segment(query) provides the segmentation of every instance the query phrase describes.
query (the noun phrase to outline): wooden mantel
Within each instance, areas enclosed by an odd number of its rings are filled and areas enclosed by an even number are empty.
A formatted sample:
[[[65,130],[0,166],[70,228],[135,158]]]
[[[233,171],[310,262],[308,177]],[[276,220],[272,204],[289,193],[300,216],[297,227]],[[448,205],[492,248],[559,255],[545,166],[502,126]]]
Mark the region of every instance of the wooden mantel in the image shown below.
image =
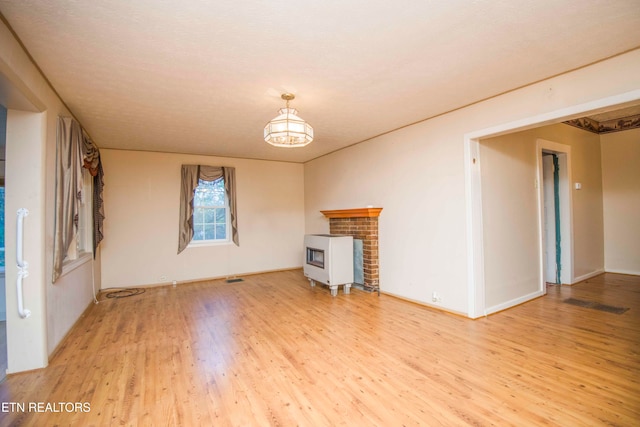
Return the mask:
[[[333,218],[378,218],[383,208],[378,208],[368,207],[366,208],[349,209],[335,210],[326,210],[320,211],[324,216],[330,219]]]

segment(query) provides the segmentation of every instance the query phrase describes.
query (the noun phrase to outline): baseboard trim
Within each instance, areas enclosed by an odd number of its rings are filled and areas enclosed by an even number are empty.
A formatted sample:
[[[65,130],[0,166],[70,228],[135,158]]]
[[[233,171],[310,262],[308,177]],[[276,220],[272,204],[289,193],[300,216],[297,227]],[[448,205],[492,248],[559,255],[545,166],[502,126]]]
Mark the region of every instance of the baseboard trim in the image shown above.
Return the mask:
[[[545,295],[545,291],[537,291],[532,293],[531,293],[505,302],[485,309],[485,316],[509,309],[527,302]]]
[[[426,308],[430,308],[447,313],[455,315],[464,317],[471,320],[467,313],[462,312],[445,308],[446,307],[439,306],[432,304],[427,303],[422,301],[409,298],[392,293],[380,289],[380,294],[395,298],[411,303],[422,306]],[[375,291],[371,292],[374,293]]]
[[[570,285],[573,285],[583,281],[599,275],[605,273],[605,269],[599,269],[595,271],[578,277],[575,277],[574,280]]]
[[[67,338],[73,329],[75,329],[80,320],[87,315],[88,311],[96,304],[93,299],[92,299],[83,311],[78,317],[73,324],[54,348],[48,356],[48,361],[50,361],[64,346],[66,342]],[[40,369],[46,368],[46,366],[42,368]],[[22,372],[24,371],[19,371]]]
[[[251,272],[232,274],[183,280],[176,280],[176,285],[181,285],[200,282],[218,280],[224,279],[224,280],[250,276],[255,275],[279,272],[297,270],[302,270],[302,267],[291,267],[285,268],[268,270]],[[139,288],[153,288],[158,287],[173,286],[173,282],[161,282],[157,283],[153,283],[132,285],[117,287],[100,288],[97,292],[100,293],[122,289]]]
[[[618,269],[606,269],[605,272],[608,273],[612,273],[619,274],[636,276],[640,276],[640,271],[624,270],[623,268],[622,270]]]

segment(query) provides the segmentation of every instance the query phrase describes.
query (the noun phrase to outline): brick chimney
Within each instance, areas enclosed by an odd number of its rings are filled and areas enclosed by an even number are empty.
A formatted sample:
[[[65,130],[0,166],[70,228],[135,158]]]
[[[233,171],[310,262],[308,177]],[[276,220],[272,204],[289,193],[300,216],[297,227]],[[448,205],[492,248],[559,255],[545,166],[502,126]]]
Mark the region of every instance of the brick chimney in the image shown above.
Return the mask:
[[[383,208],[362,208],[358,209],[330,210],[320,211],[330,222],[330,234],[353,236],[354,239],[361,239],[363,242],[363,256],[364,286],[366,290],[373,291],[379,290],[379,264],[378,241],[378,218]]]

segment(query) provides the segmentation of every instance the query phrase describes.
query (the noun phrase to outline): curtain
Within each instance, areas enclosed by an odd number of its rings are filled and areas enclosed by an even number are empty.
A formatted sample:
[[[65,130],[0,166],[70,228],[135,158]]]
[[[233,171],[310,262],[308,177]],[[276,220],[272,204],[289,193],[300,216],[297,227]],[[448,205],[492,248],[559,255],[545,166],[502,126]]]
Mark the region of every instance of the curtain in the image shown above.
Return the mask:
[[[202,165],[182,165],[181,176],[180,208],[179,219],[179,232],[178,255],[186,248],[193,238],[193,202],[195,190],[198,185],[198,180],[214,181],[222,177],[224,178],[225,192],[229,201],[229,206],[231,222],[232,240],[239,247],[239,241],[237,223],[237,214],[235,188],[235,168],[231,167],[218,167]]]
[[[82,167],[87,168],[93,177],[93,254],[95,258],[97,248],[103,237],[103,223],[104,219],[103,196],[103,172],[99,150],[77,121],[71,118],[58,117],[57,134],[55,185],[54,240],[53,267],[52,282],[56,281],[62,273],[62,266],[70,245],[77,231],[78,211],[78,205],[82,189]]]
[[[56,281],[62,273],[63,262],[75,233],[78,210],[78,201],[82,187],[82,176],[81,172],[82,162],[81,146],[83,137],[81,128],[78,122],[70,118],[58,117],[57,136],[55,190],[54,236],[53,269],[52,283]]]
[[[235,168],[223,167],[224,180],[225,190],[229,201],[232,241],[239,247],[239,240],[237,222],[237,210],[235,174]]]
[[[93,234],[93,255],[95,260],[97,249],[104,236],[104,227],[103,225],[105,217],[104,210],[103,191],[104,187],[104,174],[101,161],[98,165],[97,174],[93,179],[93,227],[94,225]]]
[[[183,165],[181,172],[180,214],[179,223],[179,237],[178,254],[182,252],[193,238],[193,203],[194,193],[198,183],[199,170],[199,166],[195,165]]]
[[[87,169],[93,178],[92,216],[93,220],[93,255],[95,259],[97,248],[103,238],[103,223],[105,218],[103,202],[104,176],[99,149],[87,134],[83,130],[83,137],[82,142],[83,167]]]

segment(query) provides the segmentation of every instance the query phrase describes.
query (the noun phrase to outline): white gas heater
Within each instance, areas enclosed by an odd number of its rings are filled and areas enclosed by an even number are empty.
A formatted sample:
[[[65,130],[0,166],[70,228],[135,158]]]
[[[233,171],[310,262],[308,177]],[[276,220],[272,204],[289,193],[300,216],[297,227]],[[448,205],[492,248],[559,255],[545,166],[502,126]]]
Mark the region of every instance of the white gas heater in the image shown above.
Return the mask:
[[[315,286],[315,281],[328,285],[332,296],[336,296],[338,291],[338,286],[342,285],[344,294],[349,294],[351,285],[354,281],[353,254],[353,237],[349,236],[326,234],[310,234],[304,236],[304,248],[305,258],[303,266],[304,275],[310,280],[311,286]]]

